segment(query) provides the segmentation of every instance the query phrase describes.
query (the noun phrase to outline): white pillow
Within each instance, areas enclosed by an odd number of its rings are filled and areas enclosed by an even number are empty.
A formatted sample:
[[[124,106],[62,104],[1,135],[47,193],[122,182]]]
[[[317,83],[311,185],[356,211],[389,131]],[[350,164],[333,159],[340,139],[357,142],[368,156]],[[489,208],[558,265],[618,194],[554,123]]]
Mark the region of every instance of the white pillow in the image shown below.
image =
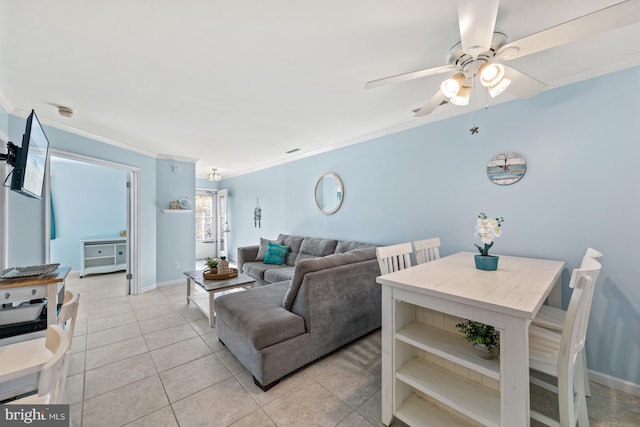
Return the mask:
[[[282,246],[283,242],[278,240],[270,240],[262,238],[260,238],[260,243],[258,253],[255,259],[255,261],[264,261],[264,258],[266,254],[268,247],[268,242],[271,242]]]

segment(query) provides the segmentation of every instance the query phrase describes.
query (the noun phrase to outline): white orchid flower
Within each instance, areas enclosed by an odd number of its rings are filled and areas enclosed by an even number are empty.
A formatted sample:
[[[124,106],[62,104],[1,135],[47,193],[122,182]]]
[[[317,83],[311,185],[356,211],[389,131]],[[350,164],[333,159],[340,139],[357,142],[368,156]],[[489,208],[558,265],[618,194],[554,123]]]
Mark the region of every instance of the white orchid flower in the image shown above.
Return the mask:
[[[489,250],[493,245],[494,238],[501,236],[502,232],[501,226],[503,221],[504,221],[502,217],[494,218],[488,218],[485,213],[480,213],[477,218],[474,237],[475,236],[480,238],[484,247],[477,244],[474,244],[483,256],[487,256]]]

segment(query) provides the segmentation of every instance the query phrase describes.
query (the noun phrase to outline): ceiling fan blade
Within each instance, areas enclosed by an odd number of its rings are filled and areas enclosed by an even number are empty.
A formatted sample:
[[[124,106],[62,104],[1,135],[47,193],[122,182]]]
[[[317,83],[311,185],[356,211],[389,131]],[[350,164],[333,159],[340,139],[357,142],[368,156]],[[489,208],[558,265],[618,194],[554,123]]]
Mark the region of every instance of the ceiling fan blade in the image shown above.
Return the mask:
[[[594,35],[640,22],[640,0],[628,0],[566,22],[507,44],[500,48],[496,55],[496,59],[503,60],[510,60],[562,45]]]
[[[415,113],[415,117],[421,117],[427,115],[431,113],[439,106],[448,99],[439,89],[438,92],[429,100]]]
[[[365,88],[369,89],[393,83],[401,82],[438,74],[448,72],[457,69],[458,67],[454,65],[444,65],[425,69],[410,72],[388,77],[370,81],[365,84]]]
[[[499,0],[458,0],[457,4],[459,25],[462,48],[463,52],[470,55],[475,59],[481,54],[489,50],[491,46],[497,15],[499,4]]]
[[[532,77],[513,68],[505,66],[505,78],[511,79],[511,83],[506,90],[522,100],[536,95],[544,90],[548,86],[544,83],[539,81]]]

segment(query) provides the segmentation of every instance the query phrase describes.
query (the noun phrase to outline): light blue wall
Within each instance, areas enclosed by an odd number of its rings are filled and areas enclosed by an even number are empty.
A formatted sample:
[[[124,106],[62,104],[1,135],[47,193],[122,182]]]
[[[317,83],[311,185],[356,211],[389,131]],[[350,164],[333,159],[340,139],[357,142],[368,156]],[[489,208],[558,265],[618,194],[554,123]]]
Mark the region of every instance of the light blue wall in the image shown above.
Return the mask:
[[[569,270],[577,267],[588,245],[604,251],[603,268],[597,287],[588,335],[588,368],[640,385],[640,269],[637,257],[640,234],[636,221],[640,216],[640,181],[636,173],[640,150],[637,133],[640,110],[640,98],[628,95],[640,93],[640,68],[635,68],[554,90],[528,100],[511,102],[474,113],[480,134],[470,135],[474,114],[460,116],[258,172],[225,180],[220,187],[230,189],[230,253],[234,255],[238,246],[257,244],[260,237],[274,238],[281,233],[364,240],[382,245],[439,236],[442,240],[442,255],[473,250],[474,221],[479,212],[505,217],[503,236],[497,239],[492,253],[565,260]],[[315,209],[312,192],[317,178],[326,171],[338,172],[345,184],[344,204],[334,216],[324,216]],[[486,176],[486,165],[495,154],[511,151],[520,152],[529,166],[523,180],[512,186],[496,186]],[[262,209],[262,229],[255,228],[252,219],[257,195]],[[563,276],[563,301],[569,302],[568,269]]]
[[[51,193],[55,217],[56,238],[51,241],[50,261],[70,266],[78,271],[81,267],[81,239],[93,237],[119,237],[120,230],[126,230],[126,217],[127,193],[126,189],[127,171],[57,158],[51,158]]]
[[[8,266],[25,266],[41,264],[45,262],[44,233],[44,201],[30,198],[9,190],[8,195]],[[21,147],[26,120],[9,114],[8,121],[8,133],[10,141]],[[45,131],[48,135],[47,129],[45,125]]]
[[[156,159],[151,157],[97,141],[48,126],[43,126],[52,148],[122,164],[129,165],[139,170],[140,184],[138,189],[139,194],[141,258],[140,263],[141,277],[139,278],[142,289],[153,288],[156,283],[156,218],[157,214],[156,193]],[[42,201],[28,198],[13,192],[9,192],[9,265],[32,265],[44,262],[44,207]],[[9,114],[9,135],[12,141],[21,141],[26,120]]]
[[[201,189],[218,189],[219,187],[219,182],[211,181],[207,180],[209,179],[196,178],[196,188]]]
[[[156,173],[157,185],[158,214],[157,221],[157,283],[170,282],[177,280],[184,280],[183,271],[192,271],[195,266],[195,210],[188,213],[165,213],[162,209],[169,209],[169,201],[175,201],[186,196],[194,206],[196,185],[195,174],[195,163],[181,162],[170,160],[158,160]],[[178,167],[179,172],[174,172],[174,166]],[[176,262],[179,266],[175,267]]]

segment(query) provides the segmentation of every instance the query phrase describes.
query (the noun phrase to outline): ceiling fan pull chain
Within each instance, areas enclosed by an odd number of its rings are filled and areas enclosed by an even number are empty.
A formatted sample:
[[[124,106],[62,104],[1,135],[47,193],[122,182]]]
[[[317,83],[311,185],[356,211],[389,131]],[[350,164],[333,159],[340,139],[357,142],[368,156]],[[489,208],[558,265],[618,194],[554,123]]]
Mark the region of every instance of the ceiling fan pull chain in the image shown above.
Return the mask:
[[[474,108],[473,126],[468,130],[471,132],[471,135],[477,134],[479,132],[479,128],[476,123],[476,111],[478,111]],[[475,72],[472,78],[472,90],[474,101],[475,104],[477,98],[476,89],[476,75]]]

